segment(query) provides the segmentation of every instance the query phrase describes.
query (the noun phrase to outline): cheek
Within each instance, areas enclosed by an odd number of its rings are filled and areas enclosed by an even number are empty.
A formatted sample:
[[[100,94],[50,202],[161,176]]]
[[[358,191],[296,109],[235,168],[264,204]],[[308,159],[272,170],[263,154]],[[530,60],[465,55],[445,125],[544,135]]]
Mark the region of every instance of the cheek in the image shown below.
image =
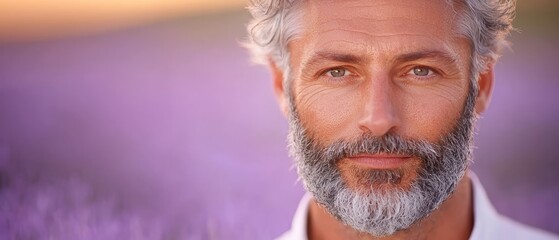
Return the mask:
[[[406,137],[414,139],[422,139],[434,142],[439,141],[442,136],[450,132],[456,123],[462,113],[467,93],[465,87],[461,86],[456,86],[443,90],[439,89],[425,90],[420,93],[408,94],[402,98],[401,121],[400,132]]]
[[[358,119],[357,108],[359,104],[360,97],[353,88],[338,88],[313,85],[299,88],[298,94],[296,100],[296,105],[300,119],[305,127],[310,133],[319,138],[322,144],[329,144],[336,140],[347,138],[351,135],[351,125]]]

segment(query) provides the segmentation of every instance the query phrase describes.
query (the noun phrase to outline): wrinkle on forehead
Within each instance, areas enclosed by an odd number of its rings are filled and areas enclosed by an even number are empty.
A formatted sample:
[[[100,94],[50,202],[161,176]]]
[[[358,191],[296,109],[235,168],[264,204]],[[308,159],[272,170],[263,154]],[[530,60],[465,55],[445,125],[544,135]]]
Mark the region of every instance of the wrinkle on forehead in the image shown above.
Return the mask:
[[[374,58],[379,58],[378,54],[391,55],[422,50],[426,48],[430,50],[444,51],[456,57],[460,55],[455,51],[455,46],[449,46],[449,42],[457,39],[448,39],[454,34],[448,34],[454,25],[453,10],[446,0],[419,1],[415,0],[394,1],[348,0],[341,1],[321,0],[308,0],[304,6],[304,30],[301,34],[306,36],[301,39],[307,39],[304,44],[298,44],[298,47],[305,46],[310,49],[342,49],[368,55]],[[302,61],[294,66],[300,65],[311,56],[300,56]],[[401,40],[404,44],[390,44]],[[310,55],[305,51],[301,51],[302,55]],[[414,39],[410,43],[409,39]],[[395,50],[394,46],[399,46]]]
[[[428,31],[437,35],[444,35],[450,31],[454,25],[454,16],[452,8],[445,0],[439,0],[421,1],[415,0],[393,1],[394,0],[384,1],[358,0],[351,1],[309,0],[304,7],[303,23],[305,26],[305,34],[315,35],[319,33],[323,34],[329,31],[333,31],[341,29],[354,33],[359,33],[372,36],[383,36],[416,32],[420,33]]]

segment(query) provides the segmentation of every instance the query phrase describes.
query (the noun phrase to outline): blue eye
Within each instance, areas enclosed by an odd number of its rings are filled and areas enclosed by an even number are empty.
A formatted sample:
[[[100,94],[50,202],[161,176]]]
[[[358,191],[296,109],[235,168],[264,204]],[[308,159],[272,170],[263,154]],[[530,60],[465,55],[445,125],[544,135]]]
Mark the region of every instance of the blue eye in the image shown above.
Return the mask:
[[[327,76],[337,78],[343,77],[348,75],[351,73],[347,70],[342,68],[336,68],[338,69],[333,69],[329,70],[326,72]]]

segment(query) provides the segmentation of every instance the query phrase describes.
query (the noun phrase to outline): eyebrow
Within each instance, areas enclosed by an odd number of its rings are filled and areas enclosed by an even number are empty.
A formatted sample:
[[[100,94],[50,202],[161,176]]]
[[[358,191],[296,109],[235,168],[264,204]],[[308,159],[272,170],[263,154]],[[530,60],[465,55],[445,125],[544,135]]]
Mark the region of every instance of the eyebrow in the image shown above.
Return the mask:
[[[436,59],[441,61],[444,63],[451,65],[456,65],[457,63],[457,59],[448,53],[442,51],[434,50],[422,50],[424,51],[420,51],[408,53],[403,54],[397,57],[396,58],[396,62],[409,62],[418,60],[431,58],[432,59]]]
[[[347,63],[360,64],[365,62],[364,58],[356,55],[350,54],[344,54],[328,52],[317,52],[303,65],[306,66],[306,67],[316,65],[324,61],[331,61]]]
[[[407,53],[400,55],[395,58],[395,62],[409,62],[424,59],[436,59],[450,65],[457,65],[457,59],[448,53],[443,51],[435,50],[421,50],[419,51]],[[329,52],[317,52],[304,64],[305,68],[311,66],[316,65],[324,61],[331,61],[347,63],[356,64],[361,64],[366,62],[366,58],[361,56],[350,54],[345,54]]]

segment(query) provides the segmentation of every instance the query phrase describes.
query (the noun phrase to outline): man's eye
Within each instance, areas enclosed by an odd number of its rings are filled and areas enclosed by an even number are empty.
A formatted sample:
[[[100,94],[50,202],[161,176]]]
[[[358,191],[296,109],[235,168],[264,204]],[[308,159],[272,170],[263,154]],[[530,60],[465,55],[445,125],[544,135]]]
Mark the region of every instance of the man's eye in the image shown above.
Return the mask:
[[[338,69],[333,69],[329,70],[326,72],[327,76],[337,78],[347,76],[351,73],[347,70],[342,68],[336,68]]]
[[[407,73],[409,74],[421,77],[425,77],[430,76],[434,73],[432,69],[428,67],[422,66],[417,66],[412,69]]]

